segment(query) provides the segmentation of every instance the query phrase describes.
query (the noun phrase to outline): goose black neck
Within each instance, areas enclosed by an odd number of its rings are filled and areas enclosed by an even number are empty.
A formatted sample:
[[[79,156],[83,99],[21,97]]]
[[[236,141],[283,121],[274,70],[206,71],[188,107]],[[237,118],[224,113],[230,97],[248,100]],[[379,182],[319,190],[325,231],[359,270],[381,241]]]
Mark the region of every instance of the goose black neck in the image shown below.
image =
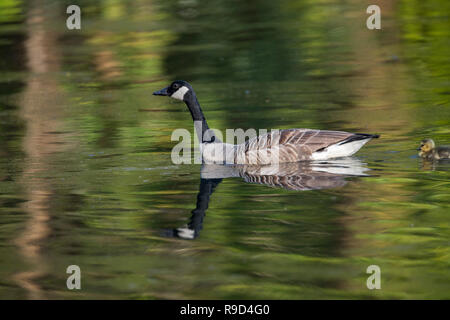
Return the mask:
[[[205,117],[198,101],[194,92],[191,90],[185,96],[184,100],[191,114],[192,118],[194,122],[196,132],[199,139],[202,143],[207,143],[217,141],[215,136],[209,128]],[[201,124],[201,129],[200,127]]]

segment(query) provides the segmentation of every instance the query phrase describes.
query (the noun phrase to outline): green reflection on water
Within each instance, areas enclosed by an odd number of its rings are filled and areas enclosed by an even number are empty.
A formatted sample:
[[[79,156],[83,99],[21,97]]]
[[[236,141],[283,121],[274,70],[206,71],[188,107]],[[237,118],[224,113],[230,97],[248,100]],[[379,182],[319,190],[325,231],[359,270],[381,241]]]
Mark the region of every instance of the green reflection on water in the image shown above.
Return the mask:
[[[428,136],[441,143],[449,143],[448,58],[448,1],[400,1],[382,8],[382,32],[365,29],[366,10],[359,2],[317,1],[211,1],[207,4],[171,1],[79,1],[83,10],[82,31],[65,31],[65,1],[8,1],[0,1],[0,262],[0,298],[158,298],[268,298],[272,299],[359,298],[449,298],[449,219],[449,163],[425,164],[415,157],[417,142]],[[163,231],[187,224],[191,211],[195,208],[200,179],[200,165],[173,165],[169,154],[176,143],[169,140],[174,128],[194,129],[183,104],[153,97],[150,93],[178,77],[192,83],[213,128],[279,128],[304,127],[378,133],[383,137],[370,143],[356,155],[371,167],[371,177],[350,178],[345,186],[323,190],[295,191],[246,183],[240,178],[225,178],[211,196],[199,236],[192,241],[163,237]],[[82,290],[76,293],[65,289],[67,265],[78,264],[82,271]],[[382,291],[366,290],[366,268],[375,263],[382,269]]]

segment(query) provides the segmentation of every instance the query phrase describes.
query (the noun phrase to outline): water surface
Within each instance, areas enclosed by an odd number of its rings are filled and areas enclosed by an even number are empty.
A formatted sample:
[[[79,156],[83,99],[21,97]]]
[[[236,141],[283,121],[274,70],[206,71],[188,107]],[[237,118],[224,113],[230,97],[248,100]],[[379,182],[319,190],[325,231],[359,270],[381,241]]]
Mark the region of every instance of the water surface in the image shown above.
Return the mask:
[[[426,163],[417,158],[415,149],[422,138],[431,137],[442,144],[450,144],[448,1],[382,1],[382,30],[372,31],[365,29],[366,9],[359,1],[211,1],[205,4],[194,1],[79,1],[83,14],[81,31],[65,29],[65,1],[9,1],[0,3],[0,298],[30,299],[374,299],[450,298],[449,260],[450,163]],[[369,143],[351,159],[366,170],[364,175],[320,177],[320,188],[289,188],[257,183],[248,176],[220,177],[202,176],[200,164],[178,165],[171,162],[171,132],[179,127],[194,132],[189,113],[182,103],[150,95],[175,79],[184,79],[193,84],[211,127],[223,130],[228,128],[259,129],[310,128],[375,133],[382,137]],[[66,267],[75,263],[82,271],[82,290],[72,292],[66,288]],[[367,290],[368,265],[379,265],[382,273],[382,290]],[[317,171],[303,168],[310,176],[317,177]]]

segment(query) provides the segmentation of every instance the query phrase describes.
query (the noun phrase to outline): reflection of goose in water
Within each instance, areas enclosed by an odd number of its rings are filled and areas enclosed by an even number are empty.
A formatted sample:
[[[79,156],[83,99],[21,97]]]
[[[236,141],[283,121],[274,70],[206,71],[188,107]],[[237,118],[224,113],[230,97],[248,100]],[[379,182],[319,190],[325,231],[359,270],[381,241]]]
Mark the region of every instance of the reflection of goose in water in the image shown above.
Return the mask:
[[[286,163],[277,165],[259,166],[246,165],[242,166],[202,165],[201,174],[202,179],[213,179],[235,177],[239,177],[243,178],[245,182],[261,184],[268,186],[300,191],[321,189],[334,188],[342,186],[346,184],[345,178],[351,176],[365,176],[368,169],[362,166],[362,163],[358,160],[350,158],[346,159],[322,162],[308,162]]]
[[[179,228],[166,230],[164,235],[168,237],[176,237],[184,239],[193,239],[198,236],[203,224],[203,219],[205,215],[208,208],[209,202],[210,197],[214,191],[216,187],[223,179],[205,179],[201,178],[199,192],[197,196],[197,200],[196,207],[191,213],[192,214],[189,223],[185,226]]]
[[[369,170],[362,162],[357,159],[351,158],[342,159],[324,162],[290,163],[282,164],[278,166],[236,166],[208,165],[204,164],[201,169],[201,179],[199,192],[197,198],[196,208],[192,211],[192,215],[189,222],[186,226],[166,231],[165,236],[187,239],[193,239],[198,236],[203,224],[203,219],[209,204],[210,197],[219,183],[225,178],[239,177],[244,179],[245,182],[261,184],[272,187],[277,187],[292,190],[300,191],[335,188],[344,186],[347,182],[346,178],[358,176],[369,176],[365,173]]]

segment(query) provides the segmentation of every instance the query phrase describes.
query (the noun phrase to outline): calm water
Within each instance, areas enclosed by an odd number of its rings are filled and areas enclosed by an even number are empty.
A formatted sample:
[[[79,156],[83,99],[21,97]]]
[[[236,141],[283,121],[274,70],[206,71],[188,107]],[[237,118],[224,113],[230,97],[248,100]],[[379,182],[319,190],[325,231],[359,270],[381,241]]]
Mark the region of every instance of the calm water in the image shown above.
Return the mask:
[[[365,28],[366,6],[357,1],[242,1],[213,1],[199,5],[197,1],[77,1],[83,11],[81,32],[65,29],[65,7],[74,1],[9,1],[0,2],[0,298],[39,299],[197,299],[450,298],[449,251],[450,163],[424,163],[415,155],[419,140],[430,136],[441,144],[450,144],[448,1],[382,1],[382,31],[370,31]],[[185,79],[193,85],[212,128],[313,128],[378,133],[382,138],[367,145],[337,173],[338,165],[322,168],[304,164],[294,180],[296,188],[254,183],[251,173],[233,172],[230,176],[211,176],[199,165],[176,165],[171,162],[171,132],[177,128],[194,129],[184,104],[150,95],[175,79]],[[66,290],[66,267],[75,264],[82,268],[82,290]],[[366,289],[366,268],[373,264],[381,267],[381,290]],[[363,173],[356,176],[346,174],[356,168]]]

